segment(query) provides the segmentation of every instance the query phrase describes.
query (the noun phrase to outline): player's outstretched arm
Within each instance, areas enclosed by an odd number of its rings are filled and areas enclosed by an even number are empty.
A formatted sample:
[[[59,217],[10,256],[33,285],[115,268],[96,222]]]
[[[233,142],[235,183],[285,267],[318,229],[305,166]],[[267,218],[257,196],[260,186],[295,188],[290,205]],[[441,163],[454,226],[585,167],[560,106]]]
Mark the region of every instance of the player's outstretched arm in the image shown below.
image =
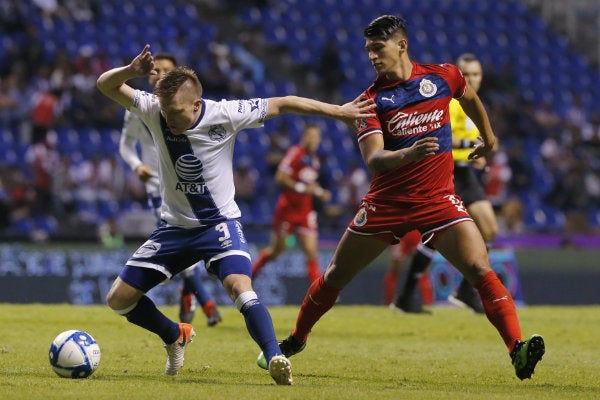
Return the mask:
[[[101,74],[97,81],[97,87],[104,95],[127,108],[131,107],[133,100],[135,90],[124,83],[128,80],[137,77],[146,76],[156,74],[154,70],[154,60],[150,51],[150,45],[147,44],[141,52],[133,60],[129,65],[124,66],[112,69]]]
[[[316,115],[334,118],[346,121],[350,121],[358,119],[374,117],[375,113],[372,111],[375,105],[372,99],[365,100],[359,97],[343,105],[338,105],[327,103],[312,99],[295,96],[287,96],[283,97],[274,97],[268,99],[268,109],[266,119],[289,113],[307,115]]]

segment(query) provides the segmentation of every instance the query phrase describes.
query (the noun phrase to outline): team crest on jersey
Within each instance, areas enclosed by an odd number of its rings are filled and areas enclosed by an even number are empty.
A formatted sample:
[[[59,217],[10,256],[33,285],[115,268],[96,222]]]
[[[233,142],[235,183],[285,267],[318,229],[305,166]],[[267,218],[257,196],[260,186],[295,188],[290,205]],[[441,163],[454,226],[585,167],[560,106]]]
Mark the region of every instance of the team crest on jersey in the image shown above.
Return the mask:
[[[431,81],[427,79],[422,79],[420,83],[419,93],[423,96],[426,97],[430,97],[434,96],[437,92],[437,86]]]
[[[366,119],[365,118],[361,118],[363,119],[357,120],[355,121],[355,125],[358,130],[360,130],[364,129],[367,125]]]
[[[137,249],[133,256],[135,257],[142,258],[146,258],[150,257],[154,255],[160,250],[161,246],[161,244],[151,240],[148,240],[141,246]]]
[[[360,227],[360,226],[364,226],[367,222],[367,212],[366,207],[361,207],[356,214],[354,218],[354,225]]]
[[[209,138],[213,141],[219,142],[223,140],[225,136],[226,132],[224,127],[221,125],[214,125],[212,126],[211,126],[208,132]]]

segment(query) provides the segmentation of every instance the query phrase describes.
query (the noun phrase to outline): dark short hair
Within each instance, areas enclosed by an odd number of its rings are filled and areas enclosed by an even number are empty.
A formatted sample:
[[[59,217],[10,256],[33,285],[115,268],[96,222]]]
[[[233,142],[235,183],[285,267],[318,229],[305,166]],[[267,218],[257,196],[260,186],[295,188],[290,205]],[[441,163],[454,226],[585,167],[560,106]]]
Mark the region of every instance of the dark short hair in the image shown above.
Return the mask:
[[[405,38],[407,36],[406,27],[407,22],[404,18],[391,15],[383,15],[373,20],[364,30],[364,38],[378,38],[383,40],[387,40],[399,31]]]
[[[458,64],[461,62],[479,62],[479,60],[474,54],[470,53],[462,53],[456,60],[456,64]]]
[[[196,89],[198,93],[198,97],[201,97],[202,93],[202,86],[195,72],[187,67],[179,66],[168,72],[162,79],[160,79],[157,83],[154,89],[154,94],[159,98],[168,100],[172,99],[179,89],[185,82],[190,81]]]
[[[153,55],[154,60],[159,60],[163,59],[164,60],[168,60],[172,62],[176,67],[177,63],[175,56],[170,53],[162,52],[160,52]]]

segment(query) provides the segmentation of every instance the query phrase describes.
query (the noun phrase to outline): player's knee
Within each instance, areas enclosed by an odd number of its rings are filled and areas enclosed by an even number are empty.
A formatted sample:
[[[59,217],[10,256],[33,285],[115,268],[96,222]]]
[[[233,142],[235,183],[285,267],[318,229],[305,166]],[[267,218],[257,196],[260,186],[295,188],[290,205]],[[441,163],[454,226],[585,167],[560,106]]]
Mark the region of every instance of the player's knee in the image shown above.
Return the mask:
[[[232,300],[232,301],[236,301],[239,295],[243,293],[248,291],[252,291],[252,286],[251,282],[250,277],[242,274],[232,274],[227,276],[223,279],[222,284],[224,288]]]
[[[114,311],[121,315],[125,314],[118,311],[123,309],[122,304],[115,295],[112,291],[107,294],[106,299],[106,303],[110,309],[111,308]]]
[[[118,289],[118,286],[113,286],[106,296],[106,304],[115,312],[120,315],[125,315],[134,308],[137,303],[137,299],[130,296],[126,296],[122,291]]]
[[[114,311],[116,311],[122,309],[122,302],[119,298],[118,294],[116,294],[114,290],[111,289],[108,293],[106,297],[106,304]]]
[[[338,289],[342,289],[351,281],[353,276],[350,276],[344,271],[333,263],[331,263],[328,267],[324,275],[324,281],[327,286]]]
[[[462,267],[461,272],[466,279],[469,283],[474,284],[477,282],[491,270],[491,267],[485,263],[478,262],[474,260],[473,262],[469,263],[463,268]]]
[[[486,243],[490,243],[494,240],[498,233],[498,228],[497,224],[493,223],[489,224],[487,224],[482,230],[481,228],[481,233],[483,238]]]

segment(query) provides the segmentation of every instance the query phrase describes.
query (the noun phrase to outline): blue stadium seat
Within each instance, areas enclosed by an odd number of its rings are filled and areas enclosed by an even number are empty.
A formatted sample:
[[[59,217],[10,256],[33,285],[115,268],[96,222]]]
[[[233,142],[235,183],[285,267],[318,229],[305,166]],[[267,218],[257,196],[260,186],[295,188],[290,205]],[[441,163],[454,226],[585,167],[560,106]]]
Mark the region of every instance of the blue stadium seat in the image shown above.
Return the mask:
[[[103,153],[102,140],[100,132],[96,129],[92,129],[84,128],[79,131],[79,150],[86,158],[90,158],[94,155],[100,155]]]
[[[120,214],[119,205],[118,203],[112,200],[108,200],[100,199],[97,203],[96,209],[97,215],[99,220],[104,221],[111,218],[116,218]]]
[[[240,210],[242,215],[241,220],[244,225],[251,225],[255,223],[255,216],[250,206],[247,202],[242,200],[236,199],[236,202]]]
[[[35,226],[33,219],[29,217],[22,217],[12,221],[10,226],[6,230],[6,234],[13,237],[24,237],[22,236],[28,237],[33,230]]]
[[[49,234],[55,234],[58,230],[58,224],[57,220],[53,217],[49,216],[38,216],[32,220],[33,229],[38,229],[43,231]]]
[[[250,212],[253,218],[253,222],[258,225],[269,226],[271,222],[272,217],[275,206],[275,201],[270,201],[268,198],[262,197],[255,200],[251,207]]]
[[[13,147],[16,142],[15,137],[12,131],[8,129],[4,129],[0,128],[0,148],[5,149],[9,149]]]
[[[104,130],[100,132],[101,146],[103,153],[107,156],[113,155],[118,153],[119,147],[119,143],[121,134],[122,133],[118,130],[111,129],[113,130]]]
[[[556,87],[578,88],[589,110],[600,109],[600,89],[598,72],[583,57],[572,50],[566,40],[550,31],[547,24],[530,11],[522,1],[441,0],[433,3],[421,0],[351,0],[343,5],[337,0],[290,0],[283,2],[264,2],[265,6],[240,6],[240,14],[233,16],[249,26],[263,27],[267,44],[288,46],[293,63],[316,66],[321,49],[328,40],[334,39],[338,45],[346,80],[340,85],[343,100],[350,100],[372,83],[375,74],[364,54],[362,28],[377,13],[405,14],[409,21],[412,57],[421,62],[453,61],[458,54],[467,51],[476,53],[485,65],[514,65],[515,77],[522,93],[537,104],[549,98],[557,110],[562,112],[573,104],[573,98],[566,90],[557,91]],[[50,61],[59,48],[65,48],[72,57],[76,56],[82,45],[93,44],[106,52],[110,60],[130,59],[145,41],[150,41],[155,49],[170,49],[183,26],[194,26],[185,30],[184,50],[195,50],[199,43],[207,44],[216,37],[218,30],[210,21],[204,21],[192,2],[167,2],[156,0],[103,0],[93,24],[57,19],[53,28],[44,24],[37,7],[30,2],[21,2],[30,23],[39,29],[45,44],[45,57]],[[58,129],[59,138],[58,149],[61,154],[72,154],[75,159],[88,158],[98,151],[105,155],[117,152],[119,131],[95,132],[91,130]],[[322,146],[330,158],[334,173],[347,173],[348,164],[360,159],[354,139],[343,126],[327,122],[328,139],[324,140]],[[546,207],[539,197],[526,202],[528,221],[534,226],[560,227],[565,220],[559,211]],[[264,169],[264,154],[268,145],[265,132],[252,132],[252,137],[240,136],[235,157],[251,156],[260,170]],[[291,81],[277,79],[259,84],[248,81],[245,88],[255,96],[268,97],[296,93],[297,89]],[[534,188],[539,196],[548,191],[553,182],[537,155],[537,142],[527,147],[534,170]],[[0,163],[21,162],[24,148],[13,135],[0,131]],[[296,143],[307,118],[290,116],[290,134]],[[1,43],[14,42],[23,47],[27,41],[23,33],[0,38]],[[268,207],[257,206],[251,210],[253,218],[260,212],[268,213],[273,204]],[[170,18],[177,18],[179,26],[166,23]],[[0,47],[0,61],[6,53]]]
[[[57,136],[57,148],[59,153],[63,154],[72,153],[79,150],[79,136],[78,132],[74,129],[70,128],[60,128],[56,130]]]

